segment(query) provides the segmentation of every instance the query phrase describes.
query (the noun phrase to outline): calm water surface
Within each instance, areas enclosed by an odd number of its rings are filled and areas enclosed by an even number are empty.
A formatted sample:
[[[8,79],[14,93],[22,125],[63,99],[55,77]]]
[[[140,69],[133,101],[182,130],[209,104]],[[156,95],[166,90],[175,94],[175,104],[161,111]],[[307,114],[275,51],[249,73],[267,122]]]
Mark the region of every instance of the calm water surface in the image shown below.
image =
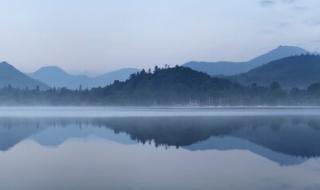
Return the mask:
[[[316,108],[191,108],[187,109],[181,108],[39,108],[0,108],[0,189],[19,190],[83,190],[128,189],[145,190],[156,189],[175,190],[179,189],[210,190],[214,189],[267,190],[320,190],[320,109]]]

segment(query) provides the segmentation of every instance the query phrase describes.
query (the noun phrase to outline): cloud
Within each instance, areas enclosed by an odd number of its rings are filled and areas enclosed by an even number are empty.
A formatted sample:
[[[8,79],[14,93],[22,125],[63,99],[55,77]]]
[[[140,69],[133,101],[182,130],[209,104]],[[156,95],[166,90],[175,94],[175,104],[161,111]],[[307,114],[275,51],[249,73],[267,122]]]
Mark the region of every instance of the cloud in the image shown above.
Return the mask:
[[[298,0],[280,0],[284,3],[290,3],[288,4],[293,3],[294,3]]]
[[[314,26],[320,26],[320,20],[318,19],[313,19],[315,18],[311,19],[305,20],[305,22],[307,25]]]
[[[296,2],[298,0],[260,0],[260,4],[264,7],[267,7],[272,6],[278,3],[288,4],[292,4]]]
[[[260,3],[263,7],[266,7],[274,5],[276,2],[273,0],[261,0]]]

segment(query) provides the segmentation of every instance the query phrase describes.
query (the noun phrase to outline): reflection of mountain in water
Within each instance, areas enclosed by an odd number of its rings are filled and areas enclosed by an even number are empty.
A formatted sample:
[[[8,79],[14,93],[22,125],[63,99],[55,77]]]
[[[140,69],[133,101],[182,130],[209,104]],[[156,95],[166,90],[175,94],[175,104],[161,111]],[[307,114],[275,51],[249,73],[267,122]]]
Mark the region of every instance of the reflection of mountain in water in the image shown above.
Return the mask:
[[[29,120],[19,119],[11,120],[13,119],[1,119],[0,122],[0,150],[2,151],[6,151],[17,144],[18,143],[29,137],[33,134],[36,133],[41,130],[37,122],[29,122]]]
[[[259,145],[253,143],[247,140],[235,137],[210,137],[208,140],[200,142],[187,146],[183,147],[186,149],[195,151],[200,150],[213,150],[211,149],[224,151],[227,150],[247,150],[258,155],[260,155],[268,159],[278,163],[281,165],[295,165],[300,164],[307,160],[307,158],[293,156],[284,154],[279,152],[275,152],[269,149]]]
[[[43,146],[57,146],[63,143],[70,138],[78,138],[97,137],[111,140],[117,142],[127,144],[138,142],[145,143],[152,142],[157,146],[172,146],[181,147],[191,150],[207,150],[211,149],[222,150],[247,150],[276,162],[282,165],[298,164],[304,162],[307,158],[320,156],[320,119],[313,117],[296,117],[292,116],[284,117],[259,116],[255,117],[224,117],[146,117],[138,118],[132,117],[128,118],[84,119],[39,119],[35,120],[29,119],[0,119],[0,149],[5,151],[12,147],[24,139],[33,139]]]
[[[113,131],[105,127],[97,126],[92,126],[88,121],[76,119],[33,119],[7,118],[0,118],[0,151],[6,151],[13,147],[20,142],[26,139],[33,139],[41,145],[48,146],[58,146],[63,143],[67,140],[71,138],[82,138],[95,137],[102,138],[121,143],[126,144],[132,144],[136,142],[129,138],[127,135],[123,134],[116,135]]]
[[[38,133],[32,136],[31,138],[38,142],[40,144],[46,146],[58,146],[63,143],[67,140],[71,138],[86,138],[95,137],[106,139],[124,144],[132,144],[137,143],[128,137],[128,135],[122,134],[115,135],[113,131],[104,127],[103,128],[99,127],[89,126],[79,127],[79,125],[71,124],[66,127],[51,127],[44,131]]]

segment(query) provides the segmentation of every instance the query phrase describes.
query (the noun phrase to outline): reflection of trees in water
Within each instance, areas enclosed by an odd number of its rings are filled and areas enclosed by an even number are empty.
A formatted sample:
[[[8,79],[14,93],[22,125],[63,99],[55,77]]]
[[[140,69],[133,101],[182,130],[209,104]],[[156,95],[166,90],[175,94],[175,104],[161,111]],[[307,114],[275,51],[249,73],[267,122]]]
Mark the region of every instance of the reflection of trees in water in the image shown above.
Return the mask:
[[[190,117],[186,118],[182,117],[154,118],[142,118],[110,119],[102,122],[109,128],[113,129],[116,133],[123,132],[129,134],[131,138],[139,142],[144,143],[154,142],[156,146],[175,146],[177,147],[190,145],[200,141],[203,141],[213,136],[217,137],[228,136],[236,137],[248,140],[256,144],[261,145],[274,151],[292,155],[311,157],[320,155],[320,119],[313,117],[265,117]]]
[[[125,132],[130,135],[131,138],[139,142],[143,143],[147,143],[154,142],[156,146],[166,145],[179,147],[180,146],[190,145],[196,142],[207,139],[211,136],[213,132],[219,134],[224,134],[228,132],[231,128],[215,127],[210,127],[213,125],[205,118],[198,119],[190,118],[127,118],[125,119],[112,119],[105,121],[108,127],[112,129],[117,133],[121,132]]]
[[[260,145],[274,151],[291,155],[309,157],[316,156],[320,156],[320,118],[314,117],[292,117],[294,116],[287,117],[281,116],[276,117],[266,116],[257,117],[251,116],[246,117],[143,117],[137,118],[133,117],[125,118],[115,118],[79,119],[75,118],[71,119],[52,118],[48,119],[44,118],[40,119],[0,119],[0,150],[6,150],[22,140],[27,138],[49,127],[55,127],[64,128],[71,125],[79,127],[79,130],[86,127],[95,127],[112,129],[116,134],[121,133],[127,133],[131,139],[144,144],[153,142],[157,146],[174,146],[178,147],[191,145],[198,142],[203,141],[211,137],[216,137],[231,136],[248,140],[253,143]]]

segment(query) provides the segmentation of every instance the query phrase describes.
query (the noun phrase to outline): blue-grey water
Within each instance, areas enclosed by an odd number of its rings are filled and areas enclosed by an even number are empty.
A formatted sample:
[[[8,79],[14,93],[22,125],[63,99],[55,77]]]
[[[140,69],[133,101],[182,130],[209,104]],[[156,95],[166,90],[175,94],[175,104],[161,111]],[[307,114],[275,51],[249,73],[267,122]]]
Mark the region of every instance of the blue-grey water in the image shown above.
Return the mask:
[[[100,190],[112,189],[119,190],[133,189],[138,190],[176,190],[180,189],[205,190],[219,189],[224,190],[316,190],[320,189],[320,109],[316,107],[274,107],[251,108],[247,107],[227,108],[181,108],[177,107],[173,108],[95,108],[57,107],[53,108],[43,107],[28,108],[24,107],[10,108],[0,108],[0,189],[9,190]]]

